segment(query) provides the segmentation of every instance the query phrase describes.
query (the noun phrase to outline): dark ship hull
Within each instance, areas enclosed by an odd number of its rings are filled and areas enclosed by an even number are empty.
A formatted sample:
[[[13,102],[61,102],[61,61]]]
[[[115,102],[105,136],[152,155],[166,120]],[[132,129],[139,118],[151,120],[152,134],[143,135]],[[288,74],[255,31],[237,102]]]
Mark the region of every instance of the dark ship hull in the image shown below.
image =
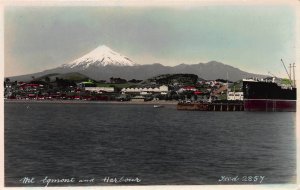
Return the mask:
[[[258,81],[243,81],[244,103],[244,111],[256,111],[279,112],[296,112],[296,88],[290,88],[284,89],[276,84],[272,82]]]
[[[248,100],[244,100],[244,110],[247,111],[258,111],[277,112],[295,112],[296,110],[296,101],[294,100],[289,101],[287,100],[275,100],[267,99],[263,100],[247,99]]]

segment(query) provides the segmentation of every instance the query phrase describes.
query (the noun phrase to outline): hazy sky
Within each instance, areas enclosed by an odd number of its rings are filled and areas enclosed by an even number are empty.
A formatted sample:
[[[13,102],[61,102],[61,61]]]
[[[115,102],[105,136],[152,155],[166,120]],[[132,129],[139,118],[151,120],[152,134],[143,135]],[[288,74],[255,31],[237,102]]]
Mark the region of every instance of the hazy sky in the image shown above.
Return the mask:
[[[280,61],[281,57],[288,63],[296,62],[295,47],[296,42],[295,24],[296,20],[295,9],[287,5],[255,5],[247,6],[202,6],[185,8],[173,7],[5,7],[5,76],[11,76],[36,72],[55,67],[80,57],[100,45],[105,45],[122,54],[127,56],[137,63],[142,64],[160,63],[164,65],[175,65],[183,63],[192,64],[214,60],[237,67],[245,71],[266,74],[270,71],[274,74],[280,76],[285,76],[285,71]]]

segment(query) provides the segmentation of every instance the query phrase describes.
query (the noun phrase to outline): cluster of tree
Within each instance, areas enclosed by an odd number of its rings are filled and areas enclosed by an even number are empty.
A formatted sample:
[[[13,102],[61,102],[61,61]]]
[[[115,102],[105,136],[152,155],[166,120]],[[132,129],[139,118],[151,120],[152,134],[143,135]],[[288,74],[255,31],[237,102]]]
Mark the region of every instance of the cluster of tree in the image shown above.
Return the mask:
[[[104,84],[105,82],[106,84],[106,80],[99,80],[98,83]]]
[[[291,80],[284,78],[282,79],[281,80],[281,84],[287,85],[291,85],[292,84],[292,80]]]
[[[4,86],[6,86],[6,84],[9,84],[14,85],[15,82],[17,85],[17,81],[13,82],[11,82],[9,78],[5,78],[4,82]]]
[[[193,74],[166,74],[164,75],[160,75],[147,80],[149,82],[155,82],[156,84],[163,85],[168,85],[176,83],[186,85],[193,85],[197,83],[198,77],[197,75]]]
[[[38,80],[34,78],[29,82],[35,84],[40,84],[44,86],[44,87],[53,88],[55,86],[59,88],[67,88],[71,86],[75,87],[76,85],[75,81],[71,80],[64,79],[56,77],[55,80],[56,81],[51,82],[49,77],[47,76],[43,79],[45,80]]]
[[[127,82],[134,83],[138,83],[142,82],[142,80],[132,79]]]
[[[58,87],[62,88],[66,88],[70,86],[76,86],[76,83],[75,82],[71,80],[61,79],[57,77],[56,76],[55,82],[57,86]]]
[[[30,83],[35,84],[43,85],[45,87],[51,87],[53,86],[49,83],[41,80],[35,80],[37,79],[30,81]]]
[[[127,83],[127,80],[126,79],[118,78],[111,77],[110,79],[110,83],[118,84],[122,84]]]
[[[233,82],[228,80],[222,79],[216,79],[217,82],[228,83],[226,82],[231,83]]]

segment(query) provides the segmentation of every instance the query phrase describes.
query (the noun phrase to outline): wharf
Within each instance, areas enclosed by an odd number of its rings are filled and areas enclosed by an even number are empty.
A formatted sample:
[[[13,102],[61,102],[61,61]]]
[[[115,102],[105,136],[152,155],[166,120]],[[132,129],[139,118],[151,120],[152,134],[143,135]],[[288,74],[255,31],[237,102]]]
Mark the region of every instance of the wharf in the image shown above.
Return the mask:
[[[178,103],[177,106],[177,110],[183,110],[200,111],[244,111],[244,106],[243,102],[239,103]]]

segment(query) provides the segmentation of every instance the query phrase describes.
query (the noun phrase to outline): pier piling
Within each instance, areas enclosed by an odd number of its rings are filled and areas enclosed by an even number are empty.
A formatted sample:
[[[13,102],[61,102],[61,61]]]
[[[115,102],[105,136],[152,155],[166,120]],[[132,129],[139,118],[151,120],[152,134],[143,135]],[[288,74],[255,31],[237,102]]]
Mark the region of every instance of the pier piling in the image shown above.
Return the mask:
[[[177,110],[184,110],[201,111],[242,111],[244,110],[244,106],[243,103],[178,103],[177,106]]]

